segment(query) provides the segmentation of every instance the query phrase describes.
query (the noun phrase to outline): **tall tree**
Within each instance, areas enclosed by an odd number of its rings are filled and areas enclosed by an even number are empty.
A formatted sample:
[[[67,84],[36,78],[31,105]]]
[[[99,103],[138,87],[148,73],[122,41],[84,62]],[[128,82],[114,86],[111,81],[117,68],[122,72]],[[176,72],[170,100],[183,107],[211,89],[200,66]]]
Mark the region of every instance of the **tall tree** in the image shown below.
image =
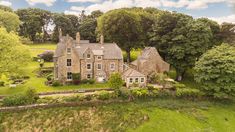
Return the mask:
[[[51,13],[48,11],[36,8],[28,8],[26,9],[20,9],[15,12],[19,15],[19,16],[22,23],[20,26],[20,35],[25,37],[29,37],[32,41],[36,41],[36,34],[39,33],[39,34],[43,33],[43,39],[45,42],[47,35],[47,31],[48,25],[51,21]]]
[[[15,74],[19,73],[21,67],[27,64],[30,60],[30,54],[28,49],[24,46],[21,43],[18,36],[12,32],[8,33],[5,29],[6,28],[0,28],[0,52],[0,75],[3,74]]]
[[[0,10],[0,26],[4,27],[6,28],[8,32],[13,31],[17,31],[19,27],[20,23],[20,21],[18,15],[15,14],[15,13],[2,10]]]
[[[101,16],[103,14],[102,12],[98,10],[99,11],[94,11],[90,14],[92,15],[89,15],[81,22],[79,27],[79,31],[81,34],[81,38],[86,40],[90,40],[92,42],[96,42],[96,38],[97,34],[96,36],[97,32],[96,34],[97,22],[97,18]]]
[[[142,33],[141,20],[140,16],[133,12],[125,10],[126,9],[117,9],[119,10],[114,10],[107,13],[98,18],[98,31],[106,37],[106,39],[110,40],[117,43],[121,48],[127,52],[127,61],[129,64],[130,60],[130,52],[132,48],[136,48],[139,47],[142,39]]]
[[[0,5],[0,10],[8,11],[9,12],[13,12],[12,8],[8,7],[9,6]]]
[[[167,61],[176,69],[177,75],[176,81],[181,81],[187,69],[193,67],[197,59],[205,52],[212,47],[211,41],[212,39],[212,32],[210,26],[209,26],[201,21],[197,20],[193,20],[193,18],[189,16],[183,14],[172,12],[174,13],[166,12],[162,12],[159,16],[154,27],[154,33],[152,39],[156,42],[156,46]]]

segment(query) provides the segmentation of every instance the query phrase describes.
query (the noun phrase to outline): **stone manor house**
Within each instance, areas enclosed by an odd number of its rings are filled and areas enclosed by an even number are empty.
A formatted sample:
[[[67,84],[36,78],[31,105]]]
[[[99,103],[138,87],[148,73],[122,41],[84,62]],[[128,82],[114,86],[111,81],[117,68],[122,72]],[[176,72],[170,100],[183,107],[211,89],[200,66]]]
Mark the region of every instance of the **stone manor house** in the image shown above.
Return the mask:
[[[169,64],[163,61],[155,48],[145,48],[144,52],[138,57],[138,59],[129,65],[124,64],[123,58],[122,51],[116,43],[104,43],[104,39],[102,35],[99,43],[90,43],[89,40],[80,40],[80,35],[81,34],[77,33],[76,40],[69,36],[63,36],[60,30],[59,37],[59,42],[56,49],[54,57],[54,78],[64,84],[72,81],[72,73],[80,73],[82,79],[94,79],[98,82],[102,82],[107,81],[112,73],[117,72],[122,75],[123,79],[126,83],[127,87],[131,86],[133,84],[137,84],[140,86],[145,86],[147,82],[147,73],[156,71],[157,72],[163,72],[169,70]],[[149,57],[152,63],[151,66],[147,57],[152,55],[153,53],[153,57],[156,57],[156,59]],[[142,70],[147,69],[149,70]]]

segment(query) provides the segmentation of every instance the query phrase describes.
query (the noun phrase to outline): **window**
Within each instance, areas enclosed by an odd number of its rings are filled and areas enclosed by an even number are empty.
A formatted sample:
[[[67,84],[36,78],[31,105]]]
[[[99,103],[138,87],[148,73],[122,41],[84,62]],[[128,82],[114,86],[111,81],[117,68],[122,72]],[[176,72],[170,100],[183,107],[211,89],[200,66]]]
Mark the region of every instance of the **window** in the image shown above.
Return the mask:
[[[71,48],[67,48],[67,54],[71,54]]]
[[[102,59],[102,56],[97,56],[97,59],[100,60]]]
[[[72,64],[72,63],[71,59],[67,59],[67,66],[71,66]]]
[[[111,63],[110,66],[110,70],[115,70],[115,63]]]
[[[144,78],[141,78],[141,82],[143,83],[144,82]]]
[[[87,79],[91,79],[91,74],[87,74]]]
[[[92,68],[91,64],[87,64],[87,70],[91,70]]]
[[[133,81],[133,79],[131,77],[129,81],[131,84]]]
[[[67,72],[67,80],[72,80],[72,73],[71,72]]]
[[[87,59],[90,59],[91,57],[91,55],[89,54],[87,54]]]
[[[102,70],[102,64],[97,64],[97,70]]]
[[[135,78],[135,82],[138,83],[138,78]]]

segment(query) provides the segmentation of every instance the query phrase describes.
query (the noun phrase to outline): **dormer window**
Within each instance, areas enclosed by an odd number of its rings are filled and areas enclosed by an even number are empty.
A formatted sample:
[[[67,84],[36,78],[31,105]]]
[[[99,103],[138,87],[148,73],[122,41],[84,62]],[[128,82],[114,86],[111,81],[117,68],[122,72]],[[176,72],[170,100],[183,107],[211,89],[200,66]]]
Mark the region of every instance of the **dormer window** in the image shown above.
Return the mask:
[[[71,54],[71,48],[67,48],[67,54]]]
[[[87,54],[87,59],[90,59],[91,57],[91,55],[89,54]]]

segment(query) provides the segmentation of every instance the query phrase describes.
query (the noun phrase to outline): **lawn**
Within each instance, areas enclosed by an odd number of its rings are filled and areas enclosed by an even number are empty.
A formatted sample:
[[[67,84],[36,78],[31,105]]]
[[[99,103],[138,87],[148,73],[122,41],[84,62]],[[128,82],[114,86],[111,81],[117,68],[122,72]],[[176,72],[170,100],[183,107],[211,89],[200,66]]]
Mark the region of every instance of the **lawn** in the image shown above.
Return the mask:
[[[71,90],[87,88],[108,88],[108,84],[107,83],[99,84],[92,84],[94,85],[88,84],[75,85],[65,86],[56,87],[46,86],[45,84],[46,78],[40,78],[36,76],[36,71],[37,71],[39,67],[39,63],[37,62],[31,61],[28,65],[27,67],[22,68],[22,74],[29,76],[30,76],[30,79],[26,81],[26,83],[22,85],[19,85],[15,88],[9,88],[8,86],[4,87],[0,87],[0,95],[10,95],[24,92],[25,91],[29,88],[34,88],[38,91],[36,92],[46,92],[66,90]],[[47,50],[53,50],[56,48],[56,44],[30,44],[32,45],[28,45],[31,53],[32,58],[33,57],[36,57],[38,53],[39,54]],[[53,67],[53,63],[45,63],[44,67]]]
[[[180,132],[198,131],[229,132],[235,130],[235,107],[234,102],[227,102],[199,101],[194,101],[175,99],[162,99],[158,98],[153,100],[144,100],[127,103],[121,103],[102,105],[98,105],[74,107],[53,108],[32,110],[17,112],[9,112],[0,114],[0,131],[51,131],[49,132],[58,131],[84,131],[88,132],[97,131],[121,131],[140,132],[144,131],[149,132],[154,132],[158,131],[163,132],[167,132],[171,131]]]

